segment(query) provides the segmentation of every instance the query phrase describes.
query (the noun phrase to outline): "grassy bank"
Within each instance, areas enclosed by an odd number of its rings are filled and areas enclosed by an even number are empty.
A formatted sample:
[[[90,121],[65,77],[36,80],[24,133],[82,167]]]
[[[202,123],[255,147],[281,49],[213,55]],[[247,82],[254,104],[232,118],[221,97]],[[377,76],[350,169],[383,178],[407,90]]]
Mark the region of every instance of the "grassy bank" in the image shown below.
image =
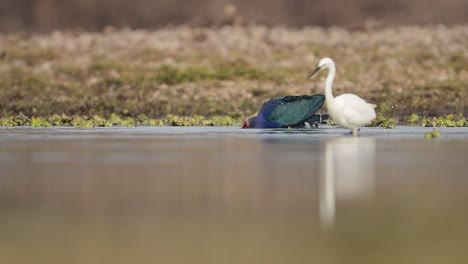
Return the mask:
[[[169,27],[153,31],[133,30],[110,30],[99,33],[75,32],[56,32],[46,35],[8,34],[0,36],[0,107],[1,125],[72,125],[80,127],[119,125],[237,125],[245,118],[255,113],[264,101],[272,97],[285,95],[323,93],[324,73],[312,80],[305,80],[306,74],[315,67],[321,57],[330,56],[337,62],[337,75],[334,94],[353,92],[378,105],[381,121],[403,122],[428,125],[453,125],[437,119],[452,120],[456,125],[465,124],[468,113],[468,25],[449,27],[442,26],[383,28],[354,31],[337,28],[324,29],[320,28],[290,29],[258,26],[240,27],[225,27],[217,29],[185,27]]]

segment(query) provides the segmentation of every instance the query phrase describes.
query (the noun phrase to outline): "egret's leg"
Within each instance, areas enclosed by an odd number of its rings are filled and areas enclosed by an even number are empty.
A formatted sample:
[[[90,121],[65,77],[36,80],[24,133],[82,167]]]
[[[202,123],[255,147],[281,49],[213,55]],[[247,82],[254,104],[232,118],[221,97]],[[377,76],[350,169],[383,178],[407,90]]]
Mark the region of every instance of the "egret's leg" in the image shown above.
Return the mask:
[[[353,128],[352,131],[352,133],[354,137],[358,136],[358,129],[357,128]]]

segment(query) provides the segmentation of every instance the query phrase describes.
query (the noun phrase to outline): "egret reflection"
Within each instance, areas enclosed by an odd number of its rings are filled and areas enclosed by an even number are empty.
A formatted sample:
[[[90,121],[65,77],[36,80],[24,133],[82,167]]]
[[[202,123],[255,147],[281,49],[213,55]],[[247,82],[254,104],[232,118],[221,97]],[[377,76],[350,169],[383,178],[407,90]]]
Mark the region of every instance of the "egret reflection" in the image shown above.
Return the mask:
[[[374,186],[375,142],[374,138],[345,137],[331,140],[327,142],[325,148],[323,165],[321,169],[320,186],[320,219],[323,227],[328,228],[333,227],[335,222],[336,204],[340,199],[355,199],[366,198],[372,193]]]

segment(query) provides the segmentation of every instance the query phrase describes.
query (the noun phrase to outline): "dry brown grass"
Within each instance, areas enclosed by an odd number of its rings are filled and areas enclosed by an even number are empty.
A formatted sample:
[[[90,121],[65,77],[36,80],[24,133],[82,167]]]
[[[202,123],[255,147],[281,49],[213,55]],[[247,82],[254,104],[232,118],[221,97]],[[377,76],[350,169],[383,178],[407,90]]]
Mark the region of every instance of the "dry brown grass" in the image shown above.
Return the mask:
[[[357,31],[334,28],[327,29],[315,27],[300,29],[261,26],[209,28],[191,27],[169,27],[154,31],[140,30],[109,30],[99,33],[77,32],[56,32],[44,35],[5,34],[0,36],[0,115],[50,116],[54,114],[109,116],[113,113],[124,116],[146,115],[152,119],[169,114],[184,115],[226,115],[239,119],[254,113],[266,99],[280,95],[322,93],[324,74],[314,80],[305,80],[306,74],[315,67],[321,57],[330,56],[336,61],[338,74],[335,83],[335,94],[353,92],[379,105],[380,111],[395,117],[415,113],[429,116],[456,113],[468,114],[468,25],[455,26],[428,26],[382,27]]]

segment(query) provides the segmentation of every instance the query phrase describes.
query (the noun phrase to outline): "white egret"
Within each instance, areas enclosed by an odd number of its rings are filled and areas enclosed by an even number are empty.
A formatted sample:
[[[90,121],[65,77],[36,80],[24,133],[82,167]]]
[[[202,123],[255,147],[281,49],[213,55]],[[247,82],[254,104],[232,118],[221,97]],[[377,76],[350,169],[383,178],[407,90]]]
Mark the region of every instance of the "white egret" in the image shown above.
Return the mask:
[[[324,69],[330,69],[326,79],[325,88],[326,105],[329,113],[332,119],[338,126],[352,130],[353,136],[357,136],[358,129],[364,126],[377,117],[374,109],[376,105],[368,103],[358,96],[354,94],[348,93],[334,97],[332,93],[332,86],[336,73],[335,62],[330,58],[324,58],[320,60],[317,68],[313,72],[308,75],[308,79],[316,73]]]

